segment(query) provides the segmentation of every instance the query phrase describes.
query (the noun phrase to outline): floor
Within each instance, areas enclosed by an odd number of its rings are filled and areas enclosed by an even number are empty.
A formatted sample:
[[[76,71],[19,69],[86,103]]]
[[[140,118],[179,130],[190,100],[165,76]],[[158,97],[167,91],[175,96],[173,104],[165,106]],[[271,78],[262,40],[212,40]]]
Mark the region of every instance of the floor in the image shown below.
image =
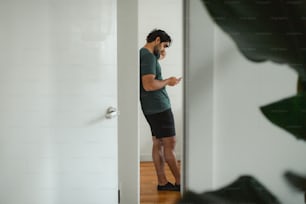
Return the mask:
[[[154,166],[152,162],[141,162],[140,165],[140,203],[143,204],[174,204],[179,200],[181,195],[180,192],[164,191],[161,192],[156,190],[157,183],[156,174],[154,168]],[[166,166],[166,173],[167,177],[170,182],[174,183],[174,179],[167,165]]]

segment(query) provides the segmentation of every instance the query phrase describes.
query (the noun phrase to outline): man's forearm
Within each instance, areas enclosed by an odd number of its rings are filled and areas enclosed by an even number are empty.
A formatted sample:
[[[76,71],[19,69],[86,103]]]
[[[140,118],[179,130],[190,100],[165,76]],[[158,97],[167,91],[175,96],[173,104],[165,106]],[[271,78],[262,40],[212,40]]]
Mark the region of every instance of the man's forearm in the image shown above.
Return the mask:
[[[144,87],[145,90],[148,91],[155,91],[163,88],[168,85],[169,79],[162,80],[158,80],[154,79],[153,81],[145,86]]]

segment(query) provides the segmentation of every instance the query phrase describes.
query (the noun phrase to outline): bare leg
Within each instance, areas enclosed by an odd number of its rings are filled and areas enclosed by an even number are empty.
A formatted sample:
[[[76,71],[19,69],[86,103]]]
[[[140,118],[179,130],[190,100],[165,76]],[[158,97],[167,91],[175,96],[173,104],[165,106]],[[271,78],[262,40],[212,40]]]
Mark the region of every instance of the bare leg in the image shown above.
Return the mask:
[[[164,157],[174,177],[176,181],[175,183],[178,185],[180,185],[180,173],[177,162],[175,152],[176,137],[174,136],[170,136],[172,137],[168,137],[162,138],[162,141],[164,149]]]
[[[163,185],[167,184],[168,181],[165,174],[165,168],[164,170],[165,165],[165,161],[163,155],[163,148],[161,140],[156,138],[157,137],[153,136],[153,140],[152,155],[153,161],[155,168],[158,180],[158,185]]]

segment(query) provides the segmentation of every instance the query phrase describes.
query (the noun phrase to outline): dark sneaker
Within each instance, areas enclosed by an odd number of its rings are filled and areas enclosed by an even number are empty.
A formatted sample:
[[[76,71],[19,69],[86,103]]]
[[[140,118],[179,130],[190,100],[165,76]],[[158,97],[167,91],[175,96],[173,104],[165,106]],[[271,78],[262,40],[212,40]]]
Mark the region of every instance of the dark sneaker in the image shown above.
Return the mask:
[[[157,185],[157,190],[160,191],[180,191],[180,185],[173,185],[172,183],[168,182],[167,184],[163,185]]]
[[[174,185],[175,187],[175,191],[180,191],[180,184],[176,184]]]

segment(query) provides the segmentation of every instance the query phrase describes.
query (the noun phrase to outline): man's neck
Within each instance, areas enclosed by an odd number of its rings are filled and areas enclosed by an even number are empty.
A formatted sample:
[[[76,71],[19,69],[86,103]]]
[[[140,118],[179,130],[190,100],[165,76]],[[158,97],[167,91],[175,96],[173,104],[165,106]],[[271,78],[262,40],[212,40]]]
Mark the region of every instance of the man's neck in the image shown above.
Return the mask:
[[[154,46],[149,43],[148,43],[144,45],[144,49],[145,47],[149,52],[153,53],[154,51]]]

